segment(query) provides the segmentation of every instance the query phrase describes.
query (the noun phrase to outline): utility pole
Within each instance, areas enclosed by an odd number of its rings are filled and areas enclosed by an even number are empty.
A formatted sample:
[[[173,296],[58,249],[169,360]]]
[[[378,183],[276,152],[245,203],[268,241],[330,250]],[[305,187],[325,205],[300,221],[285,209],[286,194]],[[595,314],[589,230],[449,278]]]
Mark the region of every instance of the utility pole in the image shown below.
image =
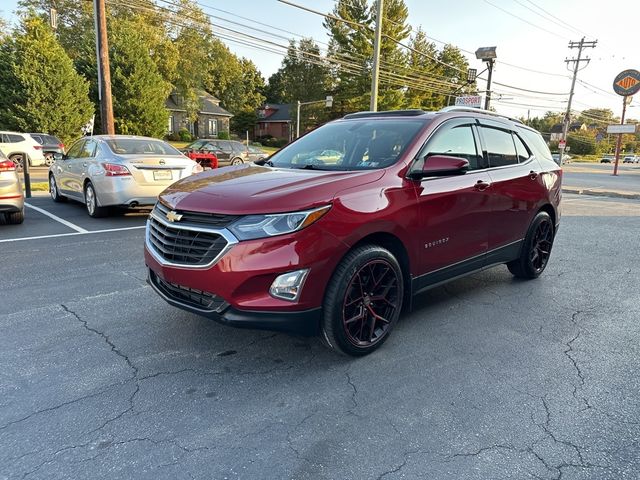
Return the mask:
[[[377,111],[378,90],[379,76],[379,62],[381,42],[382,30],[383,6],[383,0],[377,0],[376,21],[376,25],[374,41],[374,48],[372,72],[371,97],[370,104],[370,111]]]
[[[96,38],[97,71],[98,75],[98,94],[100,106],[100,112],[102,131],[105,134],[115,134],[111,89],[110,69],[106,21],[105,0],[94,0],[94,7]]]
[[[582,58],[582,52],[584,48],[595,48],[598,40],[592,41],[585,41],[585,36],[578,42],[570,41],[568,45],[570,49],[578,48],[578,53],[577,58],[565,59],[565,63],[569,64],[573,62],[573,76],[567,108],[563,122],[562,135],[559,150],[559,164],[561,165],[564,154],[567,136],[570,123],[571,113],[571,109],[577,75],[580,70],[580,66],[581,62],[586,62],[585,67],[590,63],[590,58]]]
[[[490,106],[491,97],[491,93],[492,73],[495,59],[491,58],[491,59],[487,60],[488,79],[487,80],[487,90],[485,98],[485,110],[489,110]]]

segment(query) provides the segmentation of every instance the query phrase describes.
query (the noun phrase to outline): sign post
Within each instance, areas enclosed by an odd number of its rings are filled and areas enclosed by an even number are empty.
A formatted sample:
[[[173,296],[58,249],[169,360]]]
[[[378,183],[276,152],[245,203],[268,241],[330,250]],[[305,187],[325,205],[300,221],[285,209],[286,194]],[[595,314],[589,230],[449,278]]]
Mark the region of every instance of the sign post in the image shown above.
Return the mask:
[[[631,69],[623,71],[616,76],[613,82],[613,88],[615,92],[623,97],[623,106],[620,127],[620,133],[617,133],[618,136],[616,144],[615,157],[615,164],[613,174],[613,176],[617,176],[622,136],[624,132],[624,124],[627,104],[630,103],[632,96],[640,90],[640,72],[636,70]]]

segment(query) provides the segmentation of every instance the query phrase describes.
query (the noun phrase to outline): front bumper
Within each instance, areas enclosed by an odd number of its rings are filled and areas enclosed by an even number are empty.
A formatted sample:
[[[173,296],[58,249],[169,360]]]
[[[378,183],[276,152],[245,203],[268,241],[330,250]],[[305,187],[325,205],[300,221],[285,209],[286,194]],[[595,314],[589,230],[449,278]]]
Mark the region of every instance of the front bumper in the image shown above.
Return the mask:
[[[206,308],[188,299],[188,295],[181,296],[175,292],[175,285],[168,285],[150,269],[147,282],[166,302],[173,306],[205,317],[226,325],[239,328],[267,330],[291,333],[307,336],[313,336],[318,334],[322,311],[321,307],[307,310],[286,312],[286,311],[275,312],[271,311],[253,311],[236,309],[222,300],[211,307]],[[194,290],[183,287],[188,292]]]

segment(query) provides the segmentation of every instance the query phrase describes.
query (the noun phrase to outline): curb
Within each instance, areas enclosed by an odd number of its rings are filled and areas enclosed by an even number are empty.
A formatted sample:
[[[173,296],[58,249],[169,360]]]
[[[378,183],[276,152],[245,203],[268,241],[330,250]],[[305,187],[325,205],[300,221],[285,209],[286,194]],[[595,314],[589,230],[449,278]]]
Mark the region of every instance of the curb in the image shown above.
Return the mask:
[[[631,192],[627,191],[615,191],[598,189],[596,188],[594,189],[582,187],[572,187],[562,186],[562,192],[565,193],[594,196],[602,196],[616,198],[632,199],[636,200],[640,199],[640,193]]]

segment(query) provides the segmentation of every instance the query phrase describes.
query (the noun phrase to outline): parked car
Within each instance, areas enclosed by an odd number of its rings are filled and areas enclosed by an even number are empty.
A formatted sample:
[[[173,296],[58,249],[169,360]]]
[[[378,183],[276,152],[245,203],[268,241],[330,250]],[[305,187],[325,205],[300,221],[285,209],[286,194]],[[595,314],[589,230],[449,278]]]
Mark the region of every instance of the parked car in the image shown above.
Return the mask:
[[[180,150],[184,155],[200,164],[204,168],[218,168],[218,158],[214,152],[215,148],[211,145],[209,140],[203,139],[205,140],[198,140],[188,145],[183,149]]]
[[[45,165],[49,166],[53,163],[55,154],[64,154],[65,152],[63,143],[55,136],[43,133],[30,133],[29,135],[37,142],[41,145],[45,160]]]
[[[66,155],[60,156],[49,169],[49,188],[52,199],[57,202],[64,201],[68,198],[83,202],[89,215],[93,217],[100,217],[108,214],[108,206],[120,206],[132,208],[154,204],[160,192],[173,182],[202,171],[202,167],[194,161],[186,157],[166,142],[152,138],[120,135],[100,135],[81,138],[70,147]]]
[[[0,150],[6,157],[14,162],[18,170],[22,170],[23,161],[23,157],[26,153],[30,166],[42,166],[46,164],[42,146],[28,134],[8,131],[0,131]]]
[[[638,163],[638,157],[634,155],[630,155],[632,156],[625,156],[623,160],[623,163]]]
[[[515,277],[536,279],[548,264],[560,217],[562,169],[555,163],[541,135],[521,122],[486,112],[450,106],[438,112],[408,111],[355,113],[317,128],[271,156],[263,165],[249,164],[208,172],[202,177],[181,179],[161,194],[147,222],[144,260],[149,269],[149,283],[169,304],[233,326],[319,334],[328,347],[349,355],[366,355],[384,343],[398,320],[402,308],[410,306],[412,295],[466,274],[504,263]],[[316,152],[338,152],[338,159],[324,162]]]
[[[10,160],[0,151],[0,212],[4,217],[6,223],[13,224],[21,224],[24,220],[24,196],[20,179],[17,173],[17,168],[14,162]]]
[[[610,155],[606,155],[601,158],[600,163],[612,163],[613,160],[614,162],[614,157]]]
[[[250,145],[247,147],[247,152],[248,154],[246,160],[249,161],[254,162],[262,160],[268,157],[269,153],[255,146]]]
[[[210,140],[208,144],[217,157],[220,166],[233,165],[241,164],[249,161],[249,154],[245,145],[238,141],[214,139]]]
[[[563,154],[563,159],[562,163],[568,163],[571,161],[572,157],[567,154]],[[559,164],[560,153],[553,153],[552,156],[553,160],[558,164]]]

